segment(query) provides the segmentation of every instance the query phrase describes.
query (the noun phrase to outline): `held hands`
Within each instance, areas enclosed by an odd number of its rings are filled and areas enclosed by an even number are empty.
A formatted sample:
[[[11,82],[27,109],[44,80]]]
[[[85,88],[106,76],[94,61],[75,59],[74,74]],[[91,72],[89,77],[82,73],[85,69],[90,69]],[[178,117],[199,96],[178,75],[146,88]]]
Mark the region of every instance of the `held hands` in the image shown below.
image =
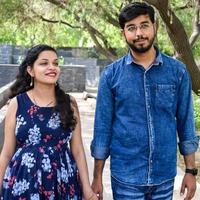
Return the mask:
[[[84,200],[98,200],[98,199],[97,195],[93,192],[91,188],[86,191],[84,191]]]
[[[97,179],[99,178],[94,178],[92,184],[92,186],[91,186],[94,192],[94,194],[95,192],[98,198],[98,200],[103,200],[103,186],[101,178]]]
[[[185,189],[187,189],[186,198],[185,196],[184,200],[190,200],[194,197],[196,189],[196,177],[191,174],[186,173],[183,179],[181,188],[180,195],[183,196],[185,192]]]
[[[98,198],[96,194],[94,193],[93,192],[92,196],[85,200],[98,200]]]

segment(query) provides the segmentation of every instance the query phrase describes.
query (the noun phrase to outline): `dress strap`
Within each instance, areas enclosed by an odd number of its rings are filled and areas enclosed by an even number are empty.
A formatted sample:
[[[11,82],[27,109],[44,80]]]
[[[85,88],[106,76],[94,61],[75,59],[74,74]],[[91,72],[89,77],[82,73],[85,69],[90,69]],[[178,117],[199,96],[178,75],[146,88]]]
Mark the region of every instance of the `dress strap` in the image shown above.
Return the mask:
[[[20,113],[21,114],[27,111],[27,110],[32,104],[32,103],[29,98],[26,92],[22,93],[21,93],[16,96],[18,105],[17,111],[17,115]]]

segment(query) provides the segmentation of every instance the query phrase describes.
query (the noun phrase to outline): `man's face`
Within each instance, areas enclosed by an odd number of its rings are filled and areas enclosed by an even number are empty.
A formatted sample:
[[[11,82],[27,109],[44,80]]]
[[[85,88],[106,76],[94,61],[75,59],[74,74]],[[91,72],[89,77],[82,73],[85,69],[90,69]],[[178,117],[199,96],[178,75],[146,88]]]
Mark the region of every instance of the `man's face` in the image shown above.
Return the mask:
[[[156,28],[155,23],[153,24],[150,19],[148,15],[141,15],[126,23],[123,31],[124,35],[125,38],[127,43],[133,52],[140,53],[144,53],[148,51],[152,46],[156,35]]]

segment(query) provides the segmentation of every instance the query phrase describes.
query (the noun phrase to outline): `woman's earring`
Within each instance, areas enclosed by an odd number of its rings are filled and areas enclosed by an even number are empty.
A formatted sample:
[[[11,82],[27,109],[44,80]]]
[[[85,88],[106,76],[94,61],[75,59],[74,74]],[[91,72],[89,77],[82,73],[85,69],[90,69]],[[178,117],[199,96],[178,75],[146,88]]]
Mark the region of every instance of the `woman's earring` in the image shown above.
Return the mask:
[[[34,79],[31,75],[31,79],[30,86],[33,86],[34,80]]]

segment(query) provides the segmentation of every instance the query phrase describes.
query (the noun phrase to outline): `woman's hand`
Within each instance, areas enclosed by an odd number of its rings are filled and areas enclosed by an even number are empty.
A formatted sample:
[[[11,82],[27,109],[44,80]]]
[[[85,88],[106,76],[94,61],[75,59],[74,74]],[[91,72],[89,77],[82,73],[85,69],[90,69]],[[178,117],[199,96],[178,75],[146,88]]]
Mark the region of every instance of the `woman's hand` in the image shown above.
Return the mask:
[[[93,192],[91,188],[90,189],[84,192],[84,199],[87,200],[98,200],[98,199],[97,195]]]

